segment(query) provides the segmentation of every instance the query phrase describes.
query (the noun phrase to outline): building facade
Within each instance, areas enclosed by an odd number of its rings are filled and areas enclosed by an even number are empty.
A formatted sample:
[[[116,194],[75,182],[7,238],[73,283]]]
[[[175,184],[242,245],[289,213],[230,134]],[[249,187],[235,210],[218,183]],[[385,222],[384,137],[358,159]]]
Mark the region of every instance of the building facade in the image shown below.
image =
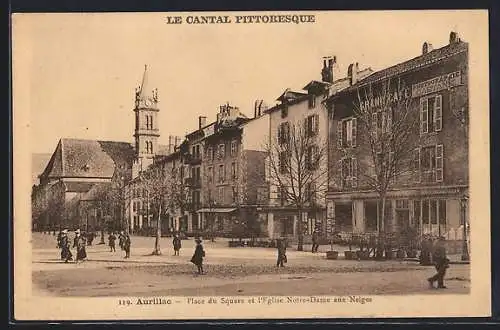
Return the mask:
[[[266,177],[269,182],[269,203],[267,210],[268,231],[270,237],[282,237],[297,238],[301,229],[305,241],[311,240],[312,233],[316,231],[322,236],[326,236],[326,213],[325,198],[327,189],[328,171],[328,112],[324,103],[326,98],[349,86],[349,78],[337,78],[338,73],[336,57],[324,59],[323,68],[321,72],[322,81],[312,80],[299,93],[288,89],[278,98],[279,104],[267,110],[270,118],[268,149],[269,154]],[[276,146],[290,143],[291,134],[295,135],[293,148],[304,149],[294,153],[302,155],[287,156],[291,168],[276,170],[272,168],[273,158],[281,158],[273,161],[282,164],[286,162],[278,152]],[[357,72],[360,77],[365,77],[371,73],[371,69],[358,70],[356,65]],[[299,202],[291,199],[300,199],[302,204],[302,215],[298,214]],[[304,166],[303,162],[312,162],[311,166]],[[302,140],[307,140],[307,146],[302,146]],[[320,154],[316,160],[313,154],[318,154],[318,149]]]
[[[267,130],[266,117],[261,118],[262,110],[256,108],[254,118],[250,119],[236,107],[228,104],[221,106],[212,130],[206,133],[203,139],[203,163],[200,177],[201,181],[201,207],[197,212],[200,217],[201,229],[211,234],[221,236],[239,236],[243,235],[256,236],[262,236],[263,226],[257,213],[258,205],[266,202],[262,198],[265,194],[266,185],[264,173],[265,153],[249,143],[251,131],[264,127]]]
[[[327,216],[335,231],[358,232],[401,232],[411,228],[420,234],[427,233],[444,236],[448,239],[462,239],[462,225],[468,217],[467,201],[468,197],[468,45],[453,31],[449,39],[449,45],[434,50],[429,43],[424,43],[421,54],[415,58],[374,73],[364,79],[351,82],[351,86],[328,98],[326,102],[330,113],[329,122],[329,167],[338,169],[330,172],[327,199]],[[376,166],[382,166],[381,161],[391,165],[398,163],[389,149],[387,158],[370,143],[372,134],[385,135],[397,142],[396,107],[385,106],[376,97],[364,98],[367,90],[380,90],[384,88],[393,94],[394,102],[405,103],[416,122],[409,133],[411,158],[408,162],[401,162],[396,166],[407,166],[389,178],[385,207],[385,222],[381,222],[381,199],[370,183],[375,177]],[[356,109],[372,109],[372,129],[363,128],[360,124],[362,111]],[[375,160],[375,151],[380,157],[380,161]]]

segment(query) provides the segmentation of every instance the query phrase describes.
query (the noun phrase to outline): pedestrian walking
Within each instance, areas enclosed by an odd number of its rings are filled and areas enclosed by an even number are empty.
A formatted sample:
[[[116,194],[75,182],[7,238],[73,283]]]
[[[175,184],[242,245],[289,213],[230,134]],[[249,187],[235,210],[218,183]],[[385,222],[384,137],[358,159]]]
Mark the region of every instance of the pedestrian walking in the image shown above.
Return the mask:
[[[125,257],[123,258],[129,258],[130,256],[131,241],[130,237],[128,233],[125,233],[123,236],[123,249],[125,252]]]
[[[77,251],[76,262],[82,261],[86,260],[87,257],[86,250],[87,241],[85,235],[81,234],[79,229],[78,228],[75,232],[75,242]]]
[[[125,236],[123,231],[122,230],[119,234],[118,238],[119,240],[119,245],[121,250],[124,250],[124,242]]]
[[[277,262],[277,267],[284,267],[284,263],[287,263],[286,248],[286,243],[284,239],[278,239],[277,242],[277,249],[278,253]]]
[[[92,231],[91,231],[87,233],[86,238],[87,236],[87,241],[89,246],[92,246],[92,243],[95,237],[95,233]]]
[[[200,238],[196,238],[195,243],[196,241],[196,245],[194,253],[191,259],[191,262],[196,265],[198,270],[198,274],[202,275],[205,274],[203,268],[203,259],[205,256],[205,252],[202,244],[202,240]]]
[[[108,243],[110,248],[110,252],[116,252],[115,244],[116,238],[116,237],[112,231],[108,237]]]
[[[319,245],[318,242],[319,238],[318,236],[318,232],[315,230],[312,235],[312,253],[314,253],[318,252]]]
[[[60,245],[61,251],[61,259],[66,263],[72,260],[72,254],[70,249],[70,245],[69,238],[67,234],[68,230],[63,230],[61,233]]]
[[[174,257],[175,256],[179,256],[179,252],[181,248],[181,241],[178,235],[176,234],[175,233],[173,240]]]
[[[434,288],[434,282],[437,282],[438,285],[437,288],[443,289],[447,287],[444,284],[444,277],[446,273],[447,268],[449,268],[449,260],[446,255],[445,242],[445,237],[439,237],[435,244],[433,254],[433,260],[437,273],[433,276],[427,279],[431,288]]]

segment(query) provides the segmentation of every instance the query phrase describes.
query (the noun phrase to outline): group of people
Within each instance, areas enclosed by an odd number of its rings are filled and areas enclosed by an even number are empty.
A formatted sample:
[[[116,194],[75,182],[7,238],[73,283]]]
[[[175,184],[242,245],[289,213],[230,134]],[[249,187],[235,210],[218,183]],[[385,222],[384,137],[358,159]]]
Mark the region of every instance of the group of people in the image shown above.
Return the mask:
[[[57,247],[61,249],[61,259],[66,263],[73,260],[73,255],[70,248],[76,248],[76,257],[75,261],[77,262],[83,261],[87,259],[86,247],[87,243],[87,235],[81,233],[79,229],[75,230],[75,234],[73,239],[73,243],[71,246],[67,228],[59,233],[57,240]]]
[[[130,236],[129,234],[123,231],[121,231],[118,235],[119,245],[122,251],[125,251],[125,257],[123,257],[127,259],[130,258],[131,241]],[[108,244],[110,248],[110,252],[116,252],[116,245],[115,240],[116,242],[117,237],[114,232],[111,232],[108,237]]]

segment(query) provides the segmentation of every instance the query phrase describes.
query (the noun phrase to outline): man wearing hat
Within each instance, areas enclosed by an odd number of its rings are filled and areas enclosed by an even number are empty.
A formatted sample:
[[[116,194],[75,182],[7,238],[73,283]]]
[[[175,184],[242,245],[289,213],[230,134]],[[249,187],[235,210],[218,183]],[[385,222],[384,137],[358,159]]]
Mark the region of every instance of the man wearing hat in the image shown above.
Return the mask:
[[[204,251],[201,238],[197,238],[195,239],[196,245],[195,251],[191,259],[191,262],[197,266],[198,272],[200,275],[204,274],[203,265],[203,259],[205,256],[205,251]]]
[[[446,270],[449,266],[449,260],[446,255],[445,242],[445,238],[441,236],[438,239],[435,244],[433,254],[433,260],[437,273],[433,276],[427,279],[431,288],[434,288],[434,282],[438,282],[438,288],[443,289],[447,287],[444,284],[444,278]]]
[[[123,258],[128,258],[130,257],[130,253],[131,241],[130,237],[128,233],[124,233],[123,238],[123,247],[122,247],[125,252],[125,257]]]
[[[178,234],[174,234],[173,243],[174,252],[174,256],[179,256],[179,251],[181,247],[181,241]]]

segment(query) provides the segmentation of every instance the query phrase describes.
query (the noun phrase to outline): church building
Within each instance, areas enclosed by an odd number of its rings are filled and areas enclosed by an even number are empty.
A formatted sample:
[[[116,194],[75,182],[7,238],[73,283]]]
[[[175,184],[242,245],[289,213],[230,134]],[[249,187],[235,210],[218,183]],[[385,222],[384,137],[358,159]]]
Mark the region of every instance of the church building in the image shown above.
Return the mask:
[[[127,197],[123,192],[126,185],[143,170],[151,165],[155,156],[169,154],[169,146],[159,145],[158,140],[160,136],[158,122],[158,90],[150,88],[148,82],[148,68],[145,66],[141,84],[136,88],[134,112],[135,116],[134,143],[119,141],[91,140],[71,138],[61,138],[58,143],[45,169],[39,176],[39,184],[32,187],[32,212],[33,230],[57,230],[61,228],[89,230],[112,229],[124,229],[124,207]]]

